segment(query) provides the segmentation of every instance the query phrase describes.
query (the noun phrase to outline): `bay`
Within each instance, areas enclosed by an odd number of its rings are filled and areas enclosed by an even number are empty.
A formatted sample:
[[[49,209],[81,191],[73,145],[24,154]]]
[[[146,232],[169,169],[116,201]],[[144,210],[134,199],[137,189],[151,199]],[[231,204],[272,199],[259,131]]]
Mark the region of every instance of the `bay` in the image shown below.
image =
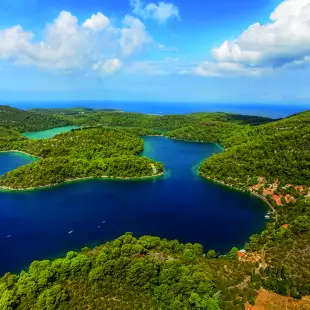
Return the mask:
[[[241,247],[251,234],[261,232],[266,222],[264,218],[268,207],[258,198],[203,179],[197,173],[198,164],[206,157],[222,151],[219,147],[213,144],[203,144],[171,140],[164,137],[146,137],[144,155],[163,162],[167,170],[164,177],[147,180],[90,180],[70,183],[46,189],[21,192],[0,192],[0,245],[3,250],[0,256],[0,274],[10,271],[15,272],[27,267],[33,260],[59,257],[70,250],[78,250],[85,246],[90,247],[115,238],[128,231],[133,232],[136,237],[147,234],[170,239],[177,239],[183,242],[198,242],[204,245],[205,249],[214,249],[223,253],[233,246]],[[0,160],[0,169],[5,169]]]
[[[0,175],[2,175],[9,171],[13,170],[19,167],[30,163],[38,159],[35,159],[37,158],[23,153],[15,152],[0,152]],[[1,205],[1,201],[0,199],[0,203]]]

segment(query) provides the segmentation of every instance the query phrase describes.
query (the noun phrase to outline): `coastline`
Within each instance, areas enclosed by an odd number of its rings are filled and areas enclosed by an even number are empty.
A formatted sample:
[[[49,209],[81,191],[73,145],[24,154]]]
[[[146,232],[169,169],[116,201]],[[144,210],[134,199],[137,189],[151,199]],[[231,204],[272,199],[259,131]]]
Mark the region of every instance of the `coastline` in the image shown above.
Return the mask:
[[[229,184],[227,184],[221,181],[207,177],[203,176],[198,172],[201,177],[213,182],[220,184],[224,186],[229,187],[235,190],[242,191],[240,192],[248,193],[257,197],[264,201],[272,211],[275,214],[279,213],[277,211],[267,199],[263,196],[253,192],[249,190],[244,190],[237,187],[235,187]]]
[[[166,137],[172,140],[179,141],[188,142],[204,144],[213,144],[217,146],[219,148],[224,151],[226,150],[225,147],[224,147],[218,143],[214,142],[201,141],[197,140],[181,139],[170,137],[165,135],[165,137]]]
[[[87,177],[71,179],[68,179],[61,183],[50,184],[42,186],[35,187],[23,188],[18,189],[4,186],[0,186],[0,191],[13,191],[17,192],[26,191],[31,191],[35,190],[44,189],[55,187],[69,183],[80,182],[78,181],[97,180],[103,179],[108,180],[136,180],[149,179],[156,178],[160,177],[164,175],[164,172],[161,172],[161,173],[150,176],[134,177],[111,177],[107,176],[95,177]]]
[[[27,153],[22,151],[14,150],[8,150],[6,151],[0,151],[0,153],[7,153],[14,152],[21,153],[27,155],[31,157],[33,157],[37,159],[41,159],[40,157]]]

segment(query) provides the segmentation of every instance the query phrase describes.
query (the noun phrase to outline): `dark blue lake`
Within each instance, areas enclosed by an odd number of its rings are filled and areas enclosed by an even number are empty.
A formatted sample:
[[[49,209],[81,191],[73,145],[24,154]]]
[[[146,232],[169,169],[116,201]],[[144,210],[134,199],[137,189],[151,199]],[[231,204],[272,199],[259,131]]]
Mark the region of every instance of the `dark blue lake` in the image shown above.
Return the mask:
[[[111,239],[131,230],[137,236],[149,234],[172,239],[178,239],[183,242],[198,242],[203,244],[206,249],[212,248],[218,251],[227,251],[233,246],[242,246],[250,235],[261,231],[265,224],[264,216],[267,210],[266,205],[256,197],[236,191],[200,178],[195,171],[198,165],[204,158],[222,151],[216,145],[181,142],[161,137],[146,137],[145,155],[163,162],[168,171],[164,177],[155,179],[135,181],[94,180],[72,183],[51,188],[25,192],[0,192],[0,246],[2,250],[0,257],[0,274],[10,271],[15,272],[27,267],[32,260],[57,257],[70,250],[79,249],[85,246],[92,246]],[[2,154],[0,160],[0,171],[16,168],[14,164],[10,166],[10,155]]]

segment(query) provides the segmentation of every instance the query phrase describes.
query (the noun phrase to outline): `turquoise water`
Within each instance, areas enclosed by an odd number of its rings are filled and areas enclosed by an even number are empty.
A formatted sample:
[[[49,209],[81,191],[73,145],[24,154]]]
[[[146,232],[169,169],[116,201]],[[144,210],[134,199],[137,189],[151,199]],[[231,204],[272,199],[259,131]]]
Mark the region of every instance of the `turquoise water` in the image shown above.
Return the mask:
[[[251,234],[262,231],[265,224],[266,205],[257,197],[242,193],[201,178],[196,173],[197,166],[204,158],[222,151],[216,145],[177,141],[162,137],[145,137],[146,145],[144,155],[163,162],[167,170],[164,177],[145,180],[126,181],[122,180],[91,180],[65,184],[53,188],[22,192],[0,192],[0,248],[4,249],[0,256],[0,274],[10,271],[17,271],[28,266],[31,261],[37,259],[54,258],[74,249],[78,250],[85,246],[93,246],[102,242],[113,239],[128,231],[134,232],[135,236],[148,234],[170,239],[178,239],[183,242],[198,242],[203,244],[206,250],[211,248],[223,252],[228,250],[233,246],[242,246]],[[0,164],[2,171],[9,168],[3,154]]]
[[[37,139],[50,138],[56,135],[64,132],[68,132],[72,130],[72,129],[76,129],[81,128],[78,126],[67,126],[63,127],[59,127],[43,131],[37,132],[27,132],[23,133],[24,136],[29,139]]]

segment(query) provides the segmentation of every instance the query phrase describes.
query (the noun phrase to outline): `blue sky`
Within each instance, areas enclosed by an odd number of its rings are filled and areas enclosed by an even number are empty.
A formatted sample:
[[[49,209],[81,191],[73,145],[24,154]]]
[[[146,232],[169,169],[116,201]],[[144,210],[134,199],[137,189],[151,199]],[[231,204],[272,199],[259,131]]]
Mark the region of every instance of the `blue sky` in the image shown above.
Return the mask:
[[[80,0],[0,0],[0,101],[37,100],[128,100],[151,101],[257,102],[310,103],[310,0],[238,0],[177,0],[164,2],[135,0]]]

